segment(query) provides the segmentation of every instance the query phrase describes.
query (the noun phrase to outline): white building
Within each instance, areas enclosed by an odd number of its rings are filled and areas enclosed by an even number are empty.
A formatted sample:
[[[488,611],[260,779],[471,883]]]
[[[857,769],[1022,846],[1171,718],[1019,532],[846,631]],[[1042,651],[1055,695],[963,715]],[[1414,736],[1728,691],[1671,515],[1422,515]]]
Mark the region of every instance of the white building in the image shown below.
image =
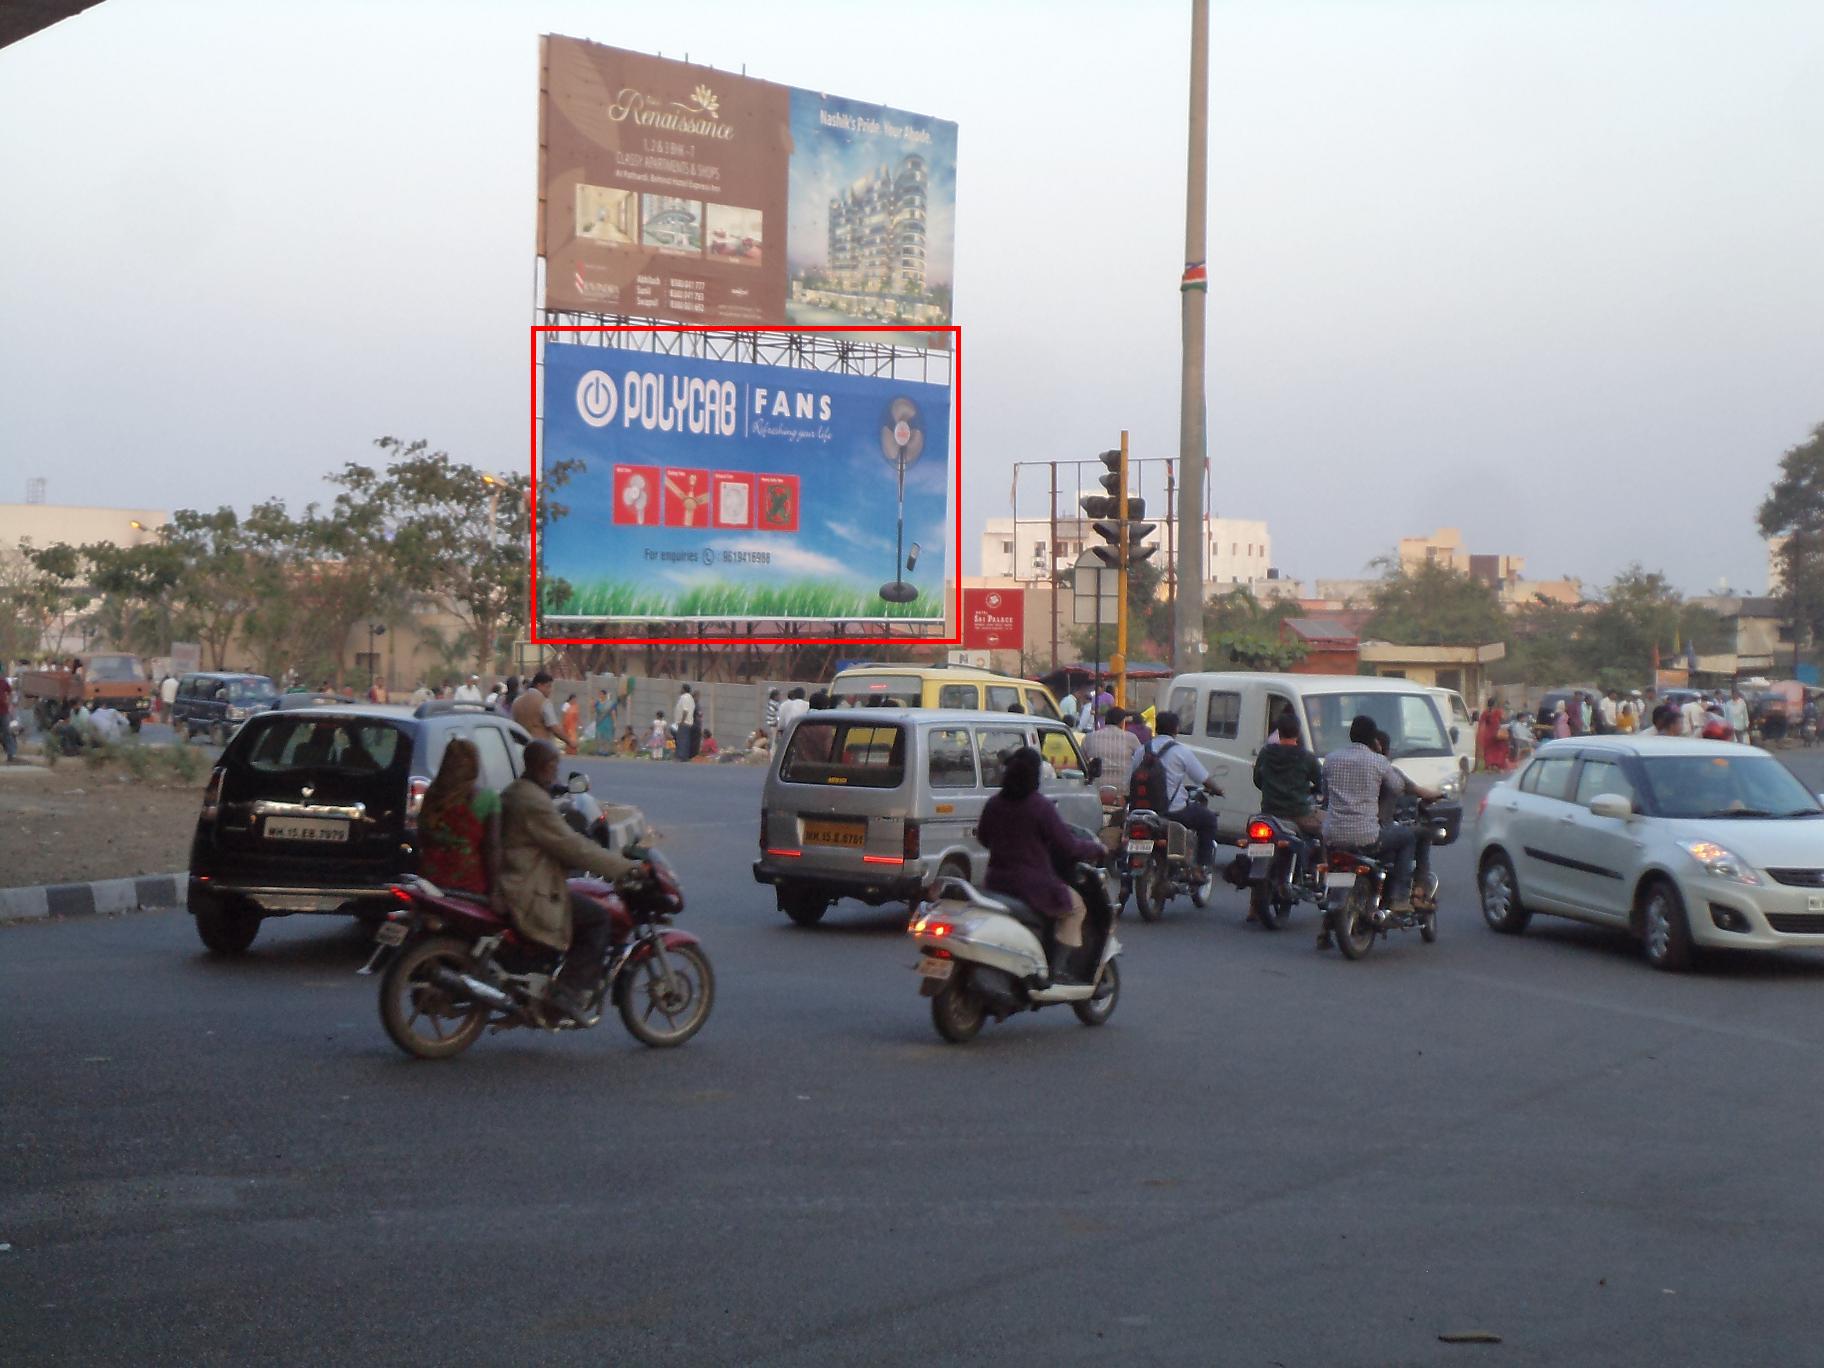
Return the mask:
[[[986,520],[981,546],[981,566],[983,577],[1044,582],[1049,578],[1053,560],[1059,574],[1071,568],[1087,546],[1106,545],[1092,530],[1091,519],[1061,516],[1056,523],[1056,544],[1052,545],[1053,525],[1046,519],[1000,517]],[[1204,574],[1211,592],[1240,585],[1254,586],[1268,581],[1271,564],[1270,534],[1265,521],[1214,517],[1205,519]],[[1175,526],[1159,520],[1141,543],[1158,548],[1154,562],[1162,565],[1176,553]]]

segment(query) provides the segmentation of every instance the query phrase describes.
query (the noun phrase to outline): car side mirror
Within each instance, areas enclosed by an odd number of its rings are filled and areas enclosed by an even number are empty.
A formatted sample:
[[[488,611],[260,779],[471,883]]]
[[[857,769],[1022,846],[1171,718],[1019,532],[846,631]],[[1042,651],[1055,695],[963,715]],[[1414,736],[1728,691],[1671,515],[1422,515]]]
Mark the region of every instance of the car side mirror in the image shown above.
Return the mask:
[[[1629,799],[1622,794],[1599,794],[1589,802],[1589,810],[1597,817],[1620,819],[1626,819],[1632,815],[1634,809]]]
[[[1103,773],[1103,760],[1099,757],[1089,757],[1085,763],[1085,782],[1089,783],[1097,781]]]
[[[590,781],[587,775],[580,771],[573,771],[569,774],[566,788],[569,793],[584,793],[590,791]]]

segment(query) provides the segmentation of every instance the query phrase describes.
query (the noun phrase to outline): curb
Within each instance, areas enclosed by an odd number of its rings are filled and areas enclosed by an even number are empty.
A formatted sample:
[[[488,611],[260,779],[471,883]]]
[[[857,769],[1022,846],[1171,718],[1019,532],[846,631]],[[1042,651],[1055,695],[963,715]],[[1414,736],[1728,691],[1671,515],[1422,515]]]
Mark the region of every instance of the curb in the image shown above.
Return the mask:
[[[0,921],[37,920],[46,918],[124,912],[145,909],[162,909],[183,907],[188,874],[177,873],[70,884],[0,889]]]

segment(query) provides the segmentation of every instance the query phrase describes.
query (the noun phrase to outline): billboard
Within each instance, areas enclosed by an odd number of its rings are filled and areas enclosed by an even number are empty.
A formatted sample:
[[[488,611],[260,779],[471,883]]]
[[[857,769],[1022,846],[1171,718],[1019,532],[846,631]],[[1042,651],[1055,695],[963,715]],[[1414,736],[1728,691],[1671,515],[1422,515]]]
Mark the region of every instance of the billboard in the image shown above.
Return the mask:
[[[566,510],[541,530],[535,550],[538,577],[567,584],[563,599],[540,601],[542,615],[551,620],[681,620],[944,621],[954,449],[950,390],[927,383],[547,341],[544,356],[544,468],[565,460],[583,463],[555,498]]]
[[[1018,588],[962,589],[962,641],[964,649],[1017,650],[1022,649],[1024,637],[1024,590]]]
[[[866,324],[946,325],[950,323],[957,127],[954,123],[568,38],[546,37],[542,77],[539,253],[547,258],[545,308],[739,326]],[[947,333],[916,338],[921,345],[944,346]]]

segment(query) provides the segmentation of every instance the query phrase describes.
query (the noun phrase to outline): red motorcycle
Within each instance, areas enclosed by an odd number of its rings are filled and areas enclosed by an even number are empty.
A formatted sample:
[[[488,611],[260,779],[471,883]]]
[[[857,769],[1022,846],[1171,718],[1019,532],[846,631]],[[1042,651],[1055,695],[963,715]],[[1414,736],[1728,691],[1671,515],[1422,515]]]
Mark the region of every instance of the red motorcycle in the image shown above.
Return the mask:
[[[569,1015],[550,1000],[550,986],[564,960],[559,953],[524,937],[481,898],[442,890],[420,877],[392,886],[397,905],[376,931],[377,950],[360,972],[370,974],[391,955],[380,984],[380,1017],[389,1036],[404,1052],[425,1059],[448,1059],[468,1048],[488,1025],[498,1031],[522,1026],[549,1031],[591,1028],[612,1005],[633,1037],[651,1047],[683,1044],[703,1026],[713,1004],[714,972],[697,938],[668,924],[684,905],[680,887],[667,861],[657,851],[643,851],[641,869],[614,885],[592,878],[572,878],[568,887],[604,908],[609,918],[610,938],[598,984],[579,1016]]]

